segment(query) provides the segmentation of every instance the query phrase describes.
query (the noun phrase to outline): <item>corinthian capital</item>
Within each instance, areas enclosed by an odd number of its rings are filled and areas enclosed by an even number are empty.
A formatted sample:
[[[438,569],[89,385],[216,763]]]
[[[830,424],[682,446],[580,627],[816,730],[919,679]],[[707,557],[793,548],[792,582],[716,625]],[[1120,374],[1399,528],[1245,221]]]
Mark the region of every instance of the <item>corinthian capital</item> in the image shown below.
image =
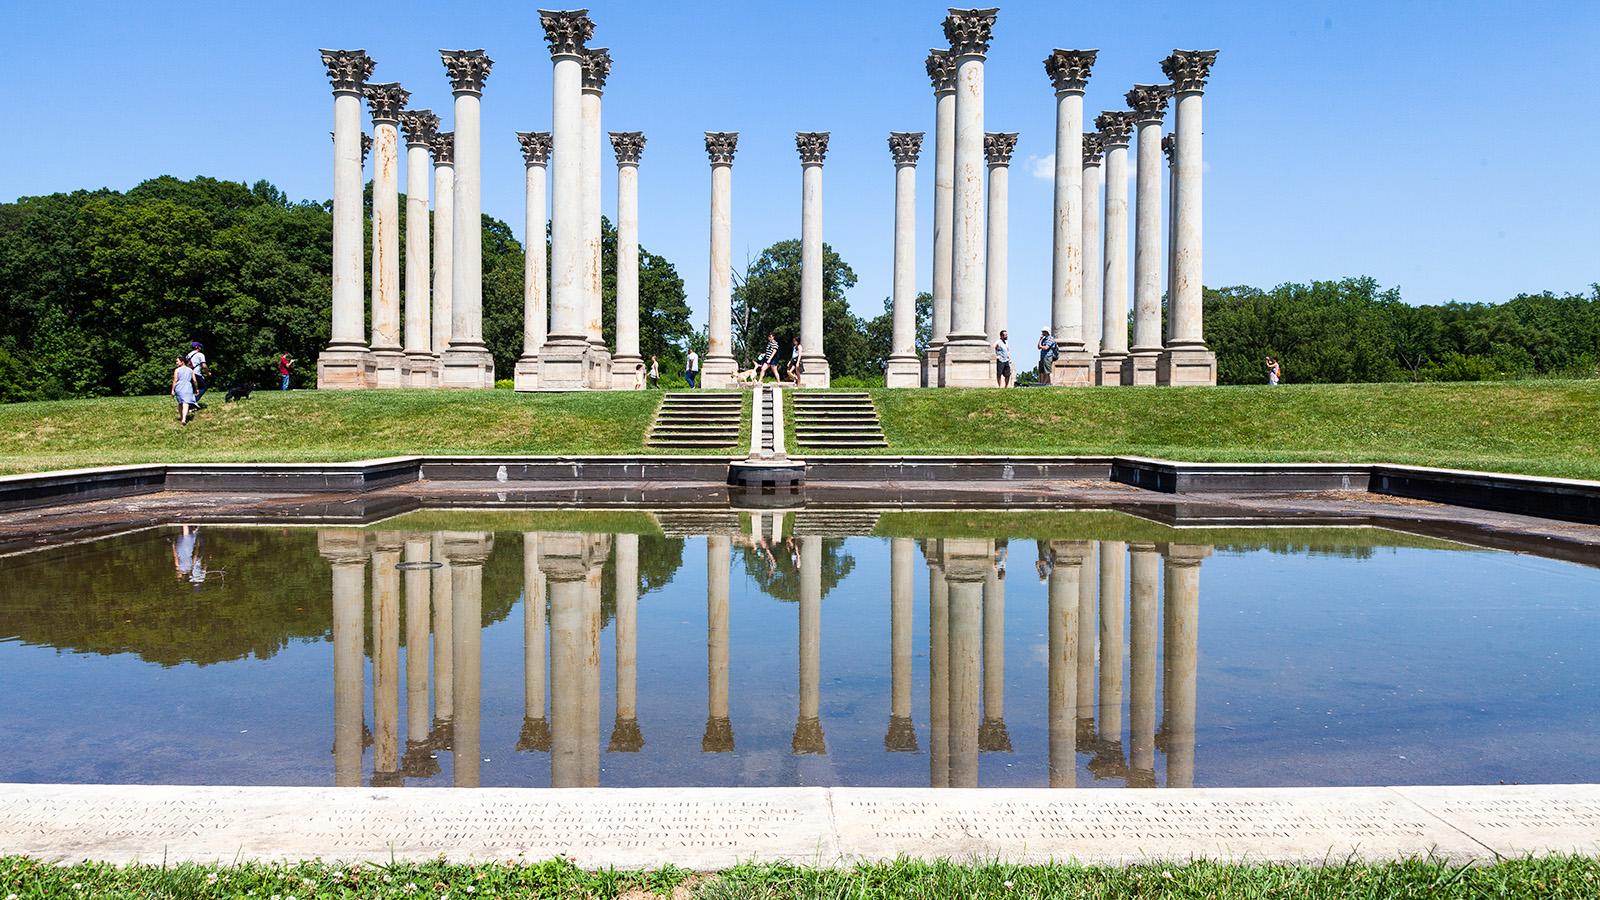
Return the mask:
[[[889,147],[896,165],[915,165],[919,156],[924,132],[911,133],[891,132],[888,139]]]
[[[738,136],[738,132],[705,132],[705,143],[711,165],[731,165],[735,154]]]
[[[373,145],[373,136],[362,132],[360,139],[362,164],[364,165]]]
[[[453,166],[454,132],[436,132],[430,144],[435,166]]]
[[[594,25],[587,15],[587,9],[562,11],[539,10],[541,24],[545,31],[552,57],[567,56],[582,56],[586,43],[593,35]]]
[[[803,165],[821,165],[825,160],[830,132],[796,132],[796,145]]]
[[[638,165],[646,143],[646,139],[642,132],[610,132],[609,136],[612,144],[615,158],[618,165]]]
[[[1175,163],[1177,144],[1175,133],[1168,133],[1163,136],[1161,143],[1162,150],[1166,157],[1169,167]]]
[[[949,14],[943,23],[944,33],[950,44],[951,57],[974,56],[982,57],[986,54],[991,38],[991,31],[997,16],[998,8],[977,9],[963,9],[949,8]]]
[[[1203,92],[1209,73],[1210,67],[1214,64],[1218,51],[1214,50],[1174,50],[1172,54],[1161,62],[1161,66],[1163,71],[1171,81],[1177,92]]]
[[[1058,92],[1082,92],[1085,88],[1098,52],[1097,50],[1077,50],[1055,49],[1044,59],[1044,67]]]
[[[1127,104],[1134,113],[1134,121],[1139,124],[1160,123],[1164,117],[1166,105],[1172,94],[1171,85],[1136,85],[1125,96]]]
[[[942,93],[953,92],[955,88],[955,60],[948,49],[930,49],[926,64],[926,69],[936,94]]]
[[[1108,150],[1118,147],[1126,147],[1133,128],[1135,114],[1125,111],[1106,111],[1097,116],[1095,125],[1100,134],[1103,149]]]
[[[530,166],[538,165],[542,166],[547,163],[552,144],[552,138],[550,132],[517,132],[517,136],[525,158],[525,163]]]
[[[402,88],[399,83],[367,83],[362,90],[363,96],[367,100],[373,121],[398,122],[400,113],[409,99],[410,93]]]
[[[607,48],[586,48],[582,53],[582,90],[598,93],[603,92],[612,62]]]
[[[1085,132],[1082,138],[1082,164],[1087,167],[1101,164],[1104,149],[1102,135],[1098,132]]]
[[[375,66],[374,61],[362,50],[324,50],[319,51],[335,91],[359,92],[363,84],[371,75]]]
[[[985,133],[983,142],[986,161],[989,166],[1008,166],[1020,133]]]
[[[481,93],[494,61],[486,56],[482,49],[472,50],[440,51],[442,60],[455,91],[462,92]]]
[[[429,145],[434,137],[440,118],[427,109],[422,110],[410,110],[400,113],[400,123],[405,134],[408,145]]]

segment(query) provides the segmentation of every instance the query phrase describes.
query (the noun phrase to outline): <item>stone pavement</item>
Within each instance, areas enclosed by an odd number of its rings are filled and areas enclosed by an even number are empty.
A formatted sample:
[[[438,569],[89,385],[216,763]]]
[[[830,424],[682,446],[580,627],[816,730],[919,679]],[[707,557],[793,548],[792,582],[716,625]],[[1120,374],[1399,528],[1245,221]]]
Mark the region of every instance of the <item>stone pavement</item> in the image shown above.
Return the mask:
[[[410,789],[61,785],[0,784],[0,851],[68,861],[152,862],[326,859],[332,861],[543,859],[564,855],[585,868],[675,866],[705,871],[751,860],[833,865],[907,857],[1040,863],[1048,860],[1116,864],[1169,859],[1309,863],[1433,856],[1460,863],[1551,852],[1600,855],[1600,785],[1218,789],[955,790],[854,788]]]

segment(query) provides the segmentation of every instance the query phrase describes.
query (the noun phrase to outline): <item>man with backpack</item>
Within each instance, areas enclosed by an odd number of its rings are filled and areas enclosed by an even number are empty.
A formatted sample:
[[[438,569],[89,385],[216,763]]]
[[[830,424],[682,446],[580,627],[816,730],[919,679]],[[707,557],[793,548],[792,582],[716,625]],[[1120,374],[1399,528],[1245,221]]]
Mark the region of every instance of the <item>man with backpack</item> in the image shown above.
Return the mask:
[[[185,358],[194,374],[195,390],[195,399],[194,408],[203,410],[206,406],[200,402],[207,390],[208,384],[209,368],[200,341],[192,341],[190,351]]]
[[[1047,385],[1051,384],[1053,365],[1059,354],[1056,342],[1051,334],[1049,328],[1044,328],[1037,345],[1040,352],[1040,357],[1038,367],[1038,384]]]

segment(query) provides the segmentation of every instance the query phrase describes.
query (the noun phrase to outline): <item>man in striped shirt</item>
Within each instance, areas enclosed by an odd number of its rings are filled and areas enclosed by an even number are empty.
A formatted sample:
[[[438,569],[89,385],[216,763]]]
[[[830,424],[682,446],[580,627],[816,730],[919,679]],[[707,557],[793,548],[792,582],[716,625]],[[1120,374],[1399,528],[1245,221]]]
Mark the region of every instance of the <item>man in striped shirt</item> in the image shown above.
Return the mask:
[[[764,379],[766,372],[770,369],[777,380],[781,380],[781,373],[777,366],[777,361],[779,345],[774,333],[769,333],[765,350],[762,356],[755,381],[760,384]]]

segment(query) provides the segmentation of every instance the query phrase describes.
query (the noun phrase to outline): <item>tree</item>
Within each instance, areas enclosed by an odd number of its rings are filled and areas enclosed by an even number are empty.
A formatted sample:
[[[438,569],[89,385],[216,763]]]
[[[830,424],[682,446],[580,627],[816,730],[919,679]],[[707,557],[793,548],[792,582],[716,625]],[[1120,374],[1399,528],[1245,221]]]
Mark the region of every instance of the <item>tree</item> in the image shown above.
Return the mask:
[[[888,360],[893,351],[893,304],[891,298],[884,298],[884,313],[865,322],[864,327],[868,347],[866,367],[870,372],[882,373],[886,369]],[[931,293],[921,292],[915,297],[915,314],[914,347],[919,356],[924,352],[931,337]]]
[[[763,346],[765,335],[776,334],[781,347],[789,347],[800,332],[801,242],[787,239],[765,249],[747,269],[744,279],[734,293],[733,302],[736,308],[749,304],[749,346],[742,349],[745,356],[740,363],[750,363],[749,355]],[[867,324],[850,310],[844,293],[856,284],[855,273],[829,245],[823,244],[823,348],[833,375],[875,376],[883,370],[872,366],[872,351],[865,330]]]

